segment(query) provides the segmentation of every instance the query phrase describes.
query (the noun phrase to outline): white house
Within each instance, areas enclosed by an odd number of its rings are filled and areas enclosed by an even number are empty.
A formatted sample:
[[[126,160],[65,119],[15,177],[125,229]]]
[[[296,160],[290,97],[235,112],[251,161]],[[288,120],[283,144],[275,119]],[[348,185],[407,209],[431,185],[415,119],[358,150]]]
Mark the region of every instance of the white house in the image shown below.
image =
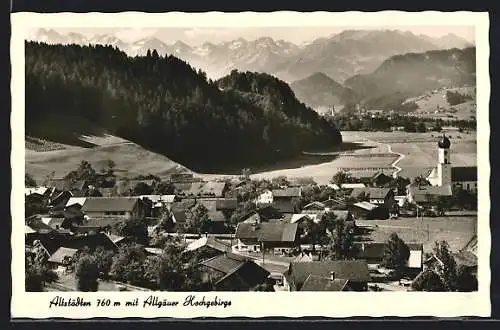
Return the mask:
[[[259,194],[256,200],[256,204],[269,204],[273,203],[273,194],[271,190],[265,190]]]

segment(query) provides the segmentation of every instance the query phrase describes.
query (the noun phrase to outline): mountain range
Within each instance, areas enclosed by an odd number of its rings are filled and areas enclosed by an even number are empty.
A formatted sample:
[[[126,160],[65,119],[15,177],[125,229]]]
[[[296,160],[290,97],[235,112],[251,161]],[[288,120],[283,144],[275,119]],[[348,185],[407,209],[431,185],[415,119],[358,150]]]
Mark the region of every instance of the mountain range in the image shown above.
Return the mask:
[[[289,83],[306,78],[317,72],[323,73],[340,83],[355,75],[370,73],[391,56],[401,54],[453,48],[464,48],[472,46],[467,40],[452,34],[437,38],[396,30],[347,30],[329,37],[319,38],[307,43],[299,45],[283,40],[275,40],[269,37],[262,37],[251,41],[241,38],[219,43],[206,42],[196,46],[191,46],[181,41],[169,45],[154,35],[144,37],[132,42],[126,42],[111,34],[101,34],[88,37],[75,32],[64,34],[51,29],[40,29],[29,39],[52,44],[108,44],[119,48],[130,56],[145,55],[148,50],[156,50],[159,55],[171,54],[186,61],[192,66],[206,72],[208,77],[216,79],[228,74],[234,69],[242,71],[264,72],[275,76]]]

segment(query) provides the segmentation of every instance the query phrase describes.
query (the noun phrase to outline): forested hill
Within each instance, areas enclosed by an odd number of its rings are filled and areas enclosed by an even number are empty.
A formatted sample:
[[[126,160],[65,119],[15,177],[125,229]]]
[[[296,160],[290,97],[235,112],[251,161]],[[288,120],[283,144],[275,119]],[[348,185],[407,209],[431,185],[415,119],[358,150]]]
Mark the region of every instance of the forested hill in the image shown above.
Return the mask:
[[[341,137],[337,128],[316,115],[313,111],[297,101],[288,86],[279,80],[262,75],[253,75],[255,83],[249,87],[243,84],[221,91],[216,82],[208,81],[205,74],[192,68],[185,62],[173,56],[160,57],[155,51],[144,56],[133,58],[110,46],[49,45],[41,43],[26,42],[26,133],[40,132],[37,125],[49,118],[68,117],[83,123],[89,123],[163,154],[180,163],[195,170],[216,170],[221,168],[254,164],[293,156],[304,150],[331,146],[341,143]],[[258,93],[251,89],[255,85]]]

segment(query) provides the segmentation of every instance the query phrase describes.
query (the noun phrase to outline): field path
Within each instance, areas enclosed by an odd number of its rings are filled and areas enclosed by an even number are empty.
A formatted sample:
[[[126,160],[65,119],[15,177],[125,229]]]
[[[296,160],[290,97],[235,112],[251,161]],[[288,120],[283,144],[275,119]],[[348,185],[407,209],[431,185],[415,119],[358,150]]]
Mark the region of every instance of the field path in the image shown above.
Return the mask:
[[[364,140],[375,144],[382,145],[386,147],[389,153],[393,154],[398,155],[398,157],[392,164],[391,162],[391,166],[395,168],[397,170],[392,174],[394,178],[395,177],[399,174],[398,173],[402,171],[402,168],[396,165],[401,161],[401,160],[405,158],[404,154],[393,151],[391,145],[389,144],[376,141],[366,138],[361,137],[358,135],[355,136]]]

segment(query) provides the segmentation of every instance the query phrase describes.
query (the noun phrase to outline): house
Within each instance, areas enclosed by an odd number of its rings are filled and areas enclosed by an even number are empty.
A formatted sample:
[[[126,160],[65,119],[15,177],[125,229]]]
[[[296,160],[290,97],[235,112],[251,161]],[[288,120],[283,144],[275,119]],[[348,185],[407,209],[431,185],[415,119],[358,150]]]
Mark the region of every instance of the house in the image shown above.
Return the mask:
[[[60,247],[49,257],[47,261],[50,267],[54,269],[58,272],[63,272],[67,271],[70,267],[76,254],[78,251],[78,249],[64,247]]]
[[[326,212],[327,211],[332,210],[346,210],[348,207],[348,205],[344,198],[330,199],[332,198],[329,199],[322,202],[322,203],[325,207]]]
[[[250,259],[242,256],[231,253],[225,253],[204,261],[199,264],[198,268],[202,273],[202,280],[209,290],[218,291],[249,291],[257,285],[265,283],[268,279],[270,273]]]
[[[114,197],[110,198],[104,197],[87,197],[82,208],[82,212],[87,216],[91,218],[118,217],[123,219],[140,218],[144,217],[146,213],[145,205],[138,197]]]
[[[378,267],[383,261],[384,256],[386,248],[386,242],[358,242],[353,244],[355,251],[355,258],[358,259],[366,260],[367,263],[370,269],[374,269]],[[406,243],[410,251],[410,255],[406,265],[410,269],[414,269],[421,270],[423,261],[423,245],[418,243]]]
[[[291,214],[295,212],[296,210],[292,199],[277,199],[275,198],[272,204],[272,206],[282,214]]]
[[[460,188],[472,192],[477,193],[477,177],[478,173],[477,166],[471,166],[467,167],[451,167],[451,177],[452,183],[454,188]]]
[[[349,280],[344,279],[335,278],[335,273],[331,272],[330,276],[309,275],[301,287],[300,291],[316,291],[314,292],[323,291],[351,291],[349,287]]]
[[[291,251],[298,243],[298,223],[276,223],[272,222],[254,223],[243,223],[238,224],[235,235],[237,241],[236,250],[244,252],[261,252],[262,246],[266,249],[272,249],[276,253],[286,253]]]
[[[389,212],[384,206],[372,204],[368,202],[364,201],[362,202],[355,203],[349,207],[349,208],[354,217],[358,219],[373,220],[384,220],[389,218]]]
[[[185,253],[196,253],[200,258],[204,260],[212,258],[216,256],[224,253],[231,252],[231,245],[216,239],[210,236],[206,236],[198,239],[190,243],[186,248]]]
[[[424,186],[420,185],[410,184],[407,188],[407,201],[412,204],[427,205],[431,203],[432,199],[441,196],[452,196],[452,190],[450,185],[443,186]]]
[[[306,205],[302,208],[302,213],[319,213],[325,210],[326,208],[326,207],[323,203],[316,201],[314,201]]]
[[[110,233],[106,233],[106,236],[118,247],[128,244],[131,241],[127,238],[122,236],[115,235]]]
[[[334,279],[348,280],[350,291],[367,291],[369,282],[371,281],[367,262],[364,260],[336,260],[334,261],[320,261],[298,262],[291,262],[288,270],[285,274],[285,287],[290,291],[301,291],[304,284],[310,275],[324,277],[331,279],[332,273],[333,272]]]
[[[273,194],[271,190],[265,190],[259,194],[256,199],[256,204],[271,204],[273,201]]]
[[[289,199],[302,197],[301,196],[302,191],[300,187],[287,187],[289,188],[279,189],[273,189],[272,192],[273,197],[273,201],[277,199]]]
[[[26,187],[25,190],[25,196],[28,196],[32,194],[37,194],[41,196],[44,196],[49,189],[49,188],[44,186],[41,186],[37,187]]]
[[[388,184],[393,180],[392,176],[386,175],[385,173],[381,172],[376,172],[370,179],[370,183],[372,187],[384,187]]]
[[[351,193],[351,198],[358,198],[363,195],[369,203],[377,205],[384,205],[389,211],[395,203],[395,195],[393,190],[389,188],[380,188],[368,187],[366,188],[355,188]]]
[[[40,238],[39,240],[41,244],[50,256],[60,248],[62,247],[79,250],[83,249],[87,247],[91,250],[101,247],[107,250],[116,251],[118,248],[110,239],[106,234],[102,233],[94,233],[96,234],[73,235],[61,235],[63,234],[49,236]]]
[[[345,183],[340,185],[340,188],[346,190],[357,189],[361,189],[366,187],[366,185],[362,183]]]

